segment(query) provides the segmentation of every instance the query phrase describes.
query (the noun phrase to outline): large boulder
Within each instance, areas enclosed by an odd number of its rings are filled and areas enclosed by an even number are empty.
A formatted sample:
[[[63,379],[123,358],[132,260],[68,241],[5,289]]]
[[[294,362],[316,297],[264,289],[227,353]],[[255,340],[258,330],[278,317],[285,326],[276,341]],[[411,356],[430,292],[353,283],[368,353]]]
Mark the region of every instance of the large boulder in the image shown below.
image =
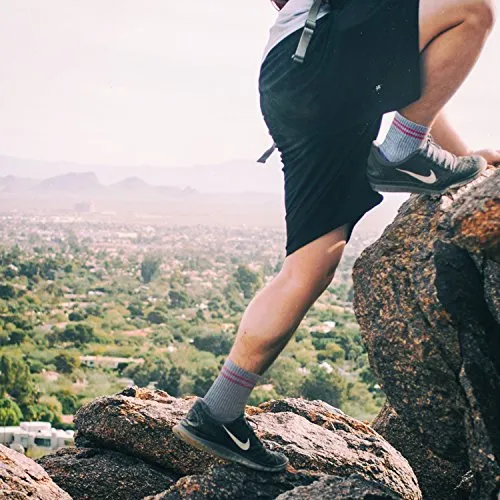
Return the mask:
[[[0,444],[0,499],[19,500],[31,499],[36,500],[71,500],[70,495],[55,484],[44,469],[34,461],[19,453]]]
[[[412,196],[401,208],[396,218],[377,242],[364,251],[354,267],[355,310],[369,353],[371,365],[386,393],[389,405],[374,425],[409,461],[417,476],[425,498],[456,499],[456,489],[470,468],[473,474],[471,498],[491,498],[500,488],[500,445],[498,429],[500,418],[500,295],[499,291],[500,275],[500,171],[491,167],[479,180],[446,196]]]
[[[414,475],[406,460],[384,439],[366,424],[348,416],[339,410],[321,401],[308,401],[301,399],[287,399],[262,404],[259,408],[263,413],[252,416],[252,420],[257,423],[260,438],[277,444],[276,448],[288,456],[293,467],[297,469],[317,471],[337,476],[346,477],[357,474],[369,481],[373,481],[388,488],[403,498],[416,498],[420,496],[420,491]]]
[[[287,471],[277,474],[261,473],[249,470],[238,465],[230,465],[213,467],[204,474],[184,477],[168,490],[153,497],[144,500],[178,500],[182,499],[197,500],[211,499],[216,500],[230,500],[242,498],[269,500],[275,499],[282,493],[304,485],[309,485],[322,476],[308,473]]]
[[[95,449],[64,448],[54,454],[48,455],[38,460],[39,464],[46,470],[54,482],[70,494],[74,500],[121,500],[125,498],[129,500],[141,500],[148,495],[153,495],[167,489],[177,481],[178,477],[152,464],[148,464],[140,459],[109,450]]]
[[[185,415],[194,401],[174,398],[162,391],[152,391],[145,389],[129,388],[113,396],[99,397],[77,411],[74,421],[77,431],[75,442],[79,446],[100,446],[140,458],[148,462],[158,464],[179,475],[183,475],[203,473],[210,466],[222,462],[205,453],[188,446],[174,436],[172,429]]]
[[[416,479],[406,459],[370,427],[321,402],[309,402],[299,399],[270,402],[248,410],[248,416],[256,427],[258,435],[269,448],[286,453],[290,460],[288,472],[281,474],[258,473],[239,467],[220,467],[224,463],[192,448],[172,435],[171,429],[187,412],[193,401],[173,398],[162,392],[131,388],[114,396],[99,398],[79,410],[75,419],[78,434],[77,443],[112,449],[147,460],[184,477],[163,494],[162,498],[185,498],[195,490],[202,498],[226,498],[237,491],[243,494],[242,485],[247,485],[248,490],[257,489],[268,483],[270,495],[277,495],[293,488],[313,482],[323,473],[346,478],[354,474],[377,484],[404,499],[420,499],[421,495]]]
[[[328,476],[323,478],[309,486],[298,487],[277,497],[277,500],[306,500],[329,499],[360,500],[397,500],[401,498],[399,495],[395,495],[390,489],[372,481],[367,480],[361,476],[357,475],[353,475],[346,478],[335,476]]]

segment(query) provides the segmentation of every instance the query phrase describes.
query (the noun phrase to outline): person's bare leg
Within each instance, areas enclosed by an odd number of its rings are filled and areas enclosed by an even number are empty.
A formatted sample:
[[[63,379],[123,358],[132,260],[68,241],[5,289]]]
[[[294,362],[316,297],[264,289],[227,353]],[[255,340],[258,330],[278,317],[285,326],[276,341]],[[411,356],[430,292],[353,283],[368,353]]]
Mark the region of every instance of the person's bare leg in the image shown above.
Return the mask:
[[[431,127],[442,109],[462,84],[476,62],[494,23],[494,9],[493,2],[489,0],[420,0],[420,47],[423,57],[424,84],[422,96],[419,100],[399,112],[412,122]]]
[[[477,60],[494,23],[493,0],[419,0],[419,36],[423,84],[421,98],[397,112],[383,142],[372,149],[368,161],[367,173],[372,188],[378,191],[435,194],[443,194],[451,188],[456,188],[477,179],[488,165],[481,155],[471,153],[443,117],[439,118],[445,105],[462,84]],[[436,134],[432,141],[428,133]]]
[[[307,245],[288,256],[279,275],[253,299],[244,314],[234,345],[217,378],[203,398],[198,399],[185,417],[172,429],[175,435],[189,444],[224,459],[233,461],[261,471],[276,472],[284,470],[288,464],[288,458],[282,453],[266,449],[245,418],[244,409],[250,395],[260,376],[273,362],[288,342],[309,308],[331,282],[345,246],[347,226],[342,226]]]
[[[327,234],[293,253],[285,261],[281,271],[251,302],[245,312],[239,327],[237,336],[229,357],[234,363],[249,372],[260,374],[265,372],[288,343],[308,310],[331,282],[342,255],[346,242],[346,225]]]

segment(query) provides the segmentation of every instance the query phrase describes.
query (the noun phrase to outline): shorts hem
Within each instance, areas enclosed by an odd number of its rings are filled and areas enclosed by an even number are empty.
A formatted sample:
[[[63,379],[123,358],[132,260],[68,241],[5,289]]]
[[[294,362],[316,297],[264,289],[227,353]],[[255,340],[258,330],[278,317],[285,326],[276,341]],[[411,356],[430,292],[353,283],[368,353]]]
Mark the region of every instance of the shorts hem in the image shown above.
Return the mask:
[[[301,240],[300,240],[293,244],[287,244],[286,249],[286,257],[288,257],[298,250],[329,233],[345,225],[349,225],[346,241],[346,245],[350,241],[354,228],[367,213],[377,206],[383,201],[383,197],[379,194],[380,198],[358,212],[354,212],[352,216],[342,219],[338,222],[334,222],[317,230]]]

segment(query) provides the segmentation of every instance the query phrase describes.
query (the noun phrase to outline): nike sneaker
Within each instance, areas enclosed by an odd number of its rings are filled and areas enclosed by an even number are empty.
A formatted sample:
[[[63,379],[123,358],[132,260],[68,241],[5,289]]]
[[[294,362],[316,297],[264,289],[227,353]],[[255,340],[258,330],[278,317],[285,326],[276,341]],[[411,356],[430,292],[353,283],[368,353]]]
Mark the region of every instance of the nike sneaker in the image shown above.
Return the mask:
[[[196,448],[207,452],[220,458],[241,464],[255,470],[270,472],[279,472],[285,470],[289,462],[287,457],[280,453],[267,450],[256,436],[252,427],[243,414],[231,423],[221,423],[211,416],[206,405],[202,399],[198,399],[186,416],[181,422],[173,427],[173,433],[180,439]]]
[[[369,156],[367,174],[369,182],[374,190],[382,192],[401,192],[435,194],[441,194],[449,189],[464,185],[474,180],[484,171],[487,166],[486,160],[479,156],[468,156],[458,157],[446,151],[433,141],[430,135],[424,145],[401,162],[390,162],[383,155],[378,147],[374,143]]]

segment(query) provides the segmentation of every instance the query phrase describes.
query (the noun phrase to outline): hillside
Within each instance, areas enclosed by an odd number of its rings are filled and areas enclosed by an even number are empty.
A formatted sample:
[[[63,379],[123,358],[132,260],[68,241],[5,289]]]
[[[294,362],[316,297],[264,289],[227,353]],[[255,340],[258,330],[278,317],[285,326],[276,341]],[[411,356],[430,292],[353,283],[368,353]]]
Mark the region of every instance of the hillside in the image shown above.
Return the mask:
[[[194,401],[190,394],[203,395],[231,346],[231,334],[205,330],[208,323],[218,317],[225,322],[244,307],[241,301],[254,295],[259,277],[253,269],[239,267],[220,297],[213,296],[203,308],[199,302],[191,313],[196,330],[184,330],[193,289],[179,286],[196,284],[175,271],[170,278],[169,302],[159,305],[158,300],[133,302],[100,323],[103,332],[110,322],[130,317],[168,326],[158,331],[151,327],[128,334],[130,365],[121,369],[141,386],[154,379],[156,391],[131,385],[117,394],[87,399],[75,414],[76,446],[62,449],[35,462],[0,445],[0,480],[7,491],[37,499],[112,500],[127,498],[145,500],[261,498],[271,500],[330,498],[349,500],[495,499],[500,491],[498,424],[500,417],[500,304],[498,300],[500,281],[500,171],[490,168],[480,179],[445,196],[412,196],[380,239],[364,251],[354,267],[355,311],[361,329],[351,322],[349,307],[318,303],[311,316],[328,322],[310,323],[311,314],[291,344],[266,375],[266,383],[255,390],[252,399],[246,415],[265,445],[288,455],[290,466],[280,474],[261,473],[216,459],[177,440],[171,429],[186,413]],[[52,346],[65,349],[58,356],[59,370],[76,371],[76,360],[67,349],[71,343],[96,349],[105,337],[94,330],[82,304],[68,321],[50,334]],[[29,409],[29,391],[18,391],[21,380],[35,397],[23,360],[4,360],[3,390],[11,397],[3,408],[13,408],[12,398]],[[361,379],[375,395],[382,385],[388,400],[371,427],[332,405],[358,412],[367,395],[353,379],[357,365]],[[8,265],[3,273],[53,278],[60,261],[44,261],[37,267]],[[39,279],[24,293],[18,283],[1,289],[7,308],[15,297],[25,299],[15,305],[18,314],[35,300],[31,293]],[[42,335],[24,334],[19,324],[7,338],[28,350],[30,343],[44,343]],[[190,257],[184,269],[194,270],[206,265],[207,276],[213,276],[214,265]],[[150,349],[140,351],[150,334],[157,347],[157,359],[146,359]],[[144,282],[154,277],[154,258],[140,268]],[[37,405],[55,411],[57,391]],[[337,304],[345,290],[342,283],[328,294]],[[373,373],[365,367],[366,353],[358,349],[362,333]],[[111,290],[98,286],[92,295],[106,296]],[[238,238],[227,237],[225,243],[241,249]],[[304,396],[279,397],[277,390]],[[39,358],[38,369],[43,373],[39,349],[31,352]],[[150,296],[152,292],[145,284],[137,289]],[[9,259],[20,258],[18,250],[3,257]],[[65,394],[64,405],[78,403]],[[214,262],[221,265],[225,258],[219,253]],[[174,323],[170,314],[183,311]],[[64,273],[72,273],[74,268],[64,265]],[[314,391],[304,393],[304,381]],[[138,364],[135,359],[143,355],[145,362]],[[179,397],[188,386],[188,397]],[[88,375],[80,371],[77,380]]]

